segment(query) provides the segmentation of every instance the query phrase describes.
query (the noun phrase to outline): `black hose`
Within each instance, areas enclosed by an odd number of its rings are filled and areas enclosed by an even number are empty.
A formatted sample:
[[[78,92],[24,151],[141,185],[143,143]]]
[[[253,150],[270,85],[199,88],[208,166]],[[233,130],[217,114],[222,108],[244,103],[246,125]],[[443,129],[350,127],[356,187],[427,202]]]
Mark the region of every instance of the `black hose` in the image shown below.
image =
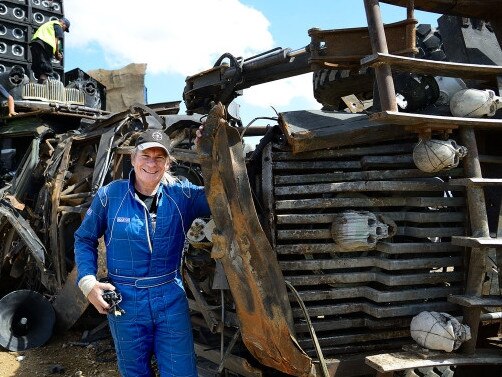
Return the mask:
[[[286,285],[292,292],[299,304],[304,314],[307,324],[310,333],[321,365],[322,373],[324,377],[330,377],[326,362],[324,357],[314,329],[309,316],[308,311],[302,299],[297,291],[289,281],[285,281]]]

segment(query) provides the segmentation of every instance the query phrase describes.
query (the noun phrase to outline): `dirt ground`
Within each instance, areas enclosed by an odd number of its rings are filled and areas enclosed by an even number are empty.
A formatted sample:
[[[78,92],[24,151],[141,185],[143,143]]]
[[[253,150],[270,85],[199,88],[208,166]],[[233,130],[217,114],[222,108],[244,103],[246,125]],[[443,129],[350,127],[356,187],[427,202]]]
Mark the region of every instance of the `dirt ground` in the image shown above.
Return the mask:
[[[19,352],[11,352],[0,348],[0,377],[21,377],[48,376],[115,377],[119,376],[114,354],[109,339],[100,340],[87,344],[80,341],[84,332],[77,330],[71,330],[63,334],[54,335],[49,342],[40,348]]]

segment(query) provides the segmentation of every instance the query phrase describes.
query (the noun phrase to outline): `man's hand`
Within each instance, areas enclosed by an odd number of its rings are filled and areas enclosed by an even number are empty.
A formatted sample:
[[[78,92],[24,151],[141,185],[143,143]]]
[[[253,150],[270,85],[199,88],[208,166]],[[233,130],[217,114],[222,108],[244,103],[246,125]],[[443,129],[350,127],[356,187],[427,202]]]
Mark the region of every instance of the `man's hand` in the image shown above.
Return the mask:
[[[196,134],[195,145],[198,145],[202,136],[202,133],[204,129],[204,124],[201,124],[197,130],[196,129]]]
[[[89,293],[87,297],[89,301],[97,310],[101,314],[107,314],[110,307],[108,303],[102,298],[102,295],[105,290],[115,290],[115,288],[111,283],[106,283],[96,282],[96,283]]]

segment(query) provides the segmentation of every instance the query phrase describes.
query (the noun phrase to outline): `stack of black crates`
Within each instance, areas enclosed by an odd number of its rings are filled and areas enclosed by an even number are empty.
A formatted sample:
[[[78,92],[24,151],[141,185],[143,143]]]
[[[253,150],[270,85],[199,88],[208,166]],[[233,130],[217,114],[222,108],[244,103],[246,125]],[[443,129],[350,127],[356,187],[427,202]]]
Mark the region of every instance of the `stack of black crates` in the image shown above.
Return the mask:
[[[32,59],[29,47],[29,42],[39,26],[48,21],[60,19],[63,15],[63,0],[0,0],[0,73],[7,71],[14,65],[18,65],[23,67],[27,75],[33,80],[31,68],[31,63]],[[53,59],[54,78],[64,82],[64,66],[59,62]]]

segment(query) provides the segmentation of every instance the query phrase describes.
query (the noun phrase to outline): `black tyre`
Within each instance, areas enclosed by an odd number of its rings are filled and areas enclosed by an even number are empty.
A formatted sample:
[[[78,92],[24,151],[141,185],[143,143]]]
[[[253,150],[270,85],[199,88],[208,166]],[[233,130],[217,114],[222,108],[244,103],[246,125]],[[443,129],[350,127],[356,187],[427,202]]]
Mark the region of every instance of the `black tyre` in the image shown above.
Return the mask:
[[[360,100],[367,100],[373,98],[373,75],[372,70],[368,69],[358,72],[352,72],[349,70],[340,70],[322,69],[313,73],[313,86],[314,96],[318,102],[322,104],[324,110],[338,110],[342,109],[346,106],[340,98],[354,93]]]
[[[353,94],[359,99],[363,101],[368,100],[373,98],[373,87],[374,77],[372,69],[363,69],[360,71],[340,70],[323,69],[313,72],[313,90],[315,99],[322,104],[324,110],[340,110],[346,107],[341,97]],[[424,59],[442,61],[447,59],[443,49],[443,44],[441,36],[438,30],[429,24],[421,24],[417,26],[417,47],[419,51],[417,57]]]

